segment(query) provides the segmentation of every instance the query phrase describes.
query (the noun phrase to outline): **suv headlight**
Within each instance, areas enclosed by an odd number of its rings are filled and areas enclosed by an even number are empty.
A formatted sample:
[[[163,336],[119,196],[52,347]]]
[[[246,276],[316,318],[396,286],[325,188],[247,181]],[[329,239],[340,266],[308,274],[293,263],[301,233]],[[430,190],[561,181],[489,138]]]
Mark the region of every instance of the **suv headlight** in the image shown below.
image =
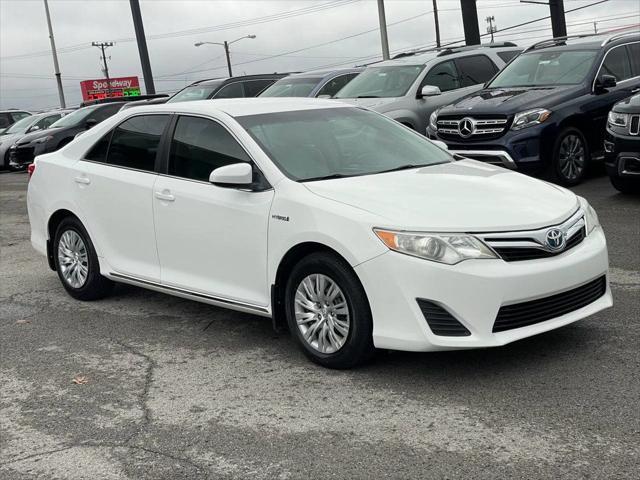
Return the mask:
[[[536,125],[542,123],[548,119],[552,112],[546,109],[539,108],[516,113],[515,115],[513,123],[511,127],[512,130],[517,130],[528,127]]]
[[[623,127],[627,127],[628,118],[628,114],[623,113],[619,113],[611,111],[608,115],[608,123],[612,125]]]
[[[437,131],[437,118],[439,111],[439,109],[435,109],[431,114],[429,120],[429,125],[433,130]]]
[[[468,259],[476,259],[499,258],[492,250],[477,238],[468,234],[446,233],[412,233],[400,232],[378,229],[374,229],[375,233],[386,246],[392,250],[405,254],[441,263],[452,265]]]
[[[585,198],[581,197],[578,197],[579,201],[581,207],[585,213],[585,224],[586,234],[589,235],[596,227],[600,225],[598,215]]]

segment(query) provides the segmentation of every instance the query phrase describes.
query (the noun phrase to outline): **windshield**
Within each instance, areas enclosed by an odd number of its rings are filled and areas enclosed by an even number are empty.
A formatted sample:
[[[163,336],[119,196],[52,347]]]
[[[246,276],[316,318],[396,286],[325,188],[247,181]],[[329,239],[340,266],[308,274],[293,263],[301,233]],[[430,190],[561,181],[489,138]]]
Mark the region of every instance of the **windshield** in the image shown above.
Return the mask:
[[[335,98],[366,98],[389,97],[397,97],[404,96],[424,67],[423,65],[413,66],[393,66],[371,67],[367,68],[350,82],[335,95]]]
[[[92,106],[81,108],[61,118],[52,124],[49,128],[66,127],[77,126],[89,117],[99,106],[99,105]]]
[[[34,121],[35,117],[33,116],[28,116],[16,122],[10,127],[2,133],[7,134],[24,133],[27,129]]]
[[[272,85],[259,95],[261,97],[308,97],[316,86],[322,79],[321,77],[313,78],[306,77],[304,78],[285,78],[278,81]]]
[[[284,112],[239,117],[235,118],[261,146],[283,173],[293,180],[302,181],[321,179],[325,177],[342,177],[374,174],[394,170],[432,165],[451,161],[451,155],[433,144],[424,137],[411,131],[393,120],[378,114],[354,107],[350,108],[331,108]]]
[[[210,98],[214,92],[218,89],[222,81],[213,84],[189,86],[178,92],[167,101],[167,103],[180,102],[203,100]]]
[[[597,51],[588,50],[564,51],[533,52],[521,55],[515,59],[504,68],[491,83],[488,87],[524,87],[579,84],[584,80],[592,66],[597,55]]]

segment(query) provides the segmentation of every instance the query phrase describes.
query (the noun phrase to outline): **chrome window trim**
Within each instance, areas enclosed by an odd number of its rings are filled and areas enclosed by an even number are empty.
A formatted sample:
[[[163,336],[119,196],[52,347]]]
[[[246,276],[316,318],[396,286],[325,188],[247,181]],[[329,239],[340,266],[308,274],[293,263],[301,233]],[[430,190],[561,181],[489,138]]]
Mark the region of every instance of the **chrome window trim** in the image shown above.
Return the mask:
[[[591,92],[595,91],[595,84],[600,75],[603,65],[606,59],[610,52],[616,49],[621,47],[625,47],[628,45],[636,44],[640,44],[640,41],[634,41],[628,42],[623,44],[617,45],[611,48],[606,52],[601,61],[596,74],[593,80],[591,87]],[[640,74],[621,81],[616,81],[617,86],[622,83],[637,79],[640,79]],[[630,63],[630,67],[633,68],[631,63],[631,59],[629,58]]]

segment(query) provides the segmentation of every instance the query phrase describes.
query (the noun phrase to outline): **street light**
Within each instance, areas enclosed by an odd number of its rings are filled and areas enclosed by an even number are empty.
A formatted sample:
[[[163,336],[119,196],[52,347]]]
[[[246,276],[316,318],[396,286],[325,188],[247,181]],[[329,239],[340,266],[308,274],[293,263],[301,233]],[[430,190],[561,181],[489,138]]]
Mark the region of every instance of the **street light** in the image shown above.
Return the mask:
[[[215,42],[198,42],[193,45],[197,47],[207,44],[224,46],[226,57],[228,69],[229,77],[233,77],[232,72],[231,63],[230,59],[229,46],[230,45],[244,39],[255,39],[257,35],[248,35],[241,37],[229,42],[225,41],[223,43]]]

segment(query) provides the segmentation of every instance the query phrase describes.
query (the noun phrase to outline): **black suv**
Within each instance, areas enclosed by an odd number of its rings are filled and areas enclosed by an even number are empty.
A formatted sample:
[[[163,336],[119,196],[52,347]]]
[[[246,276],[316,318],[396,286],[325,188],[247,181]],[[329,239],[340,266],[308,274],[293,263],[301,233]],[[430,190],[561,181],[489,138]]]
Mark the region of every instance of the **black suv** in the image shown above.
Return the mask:
[[[640,95],[635,95],[629,99],[616,103],[609,114],[604,144],[605,156],[605,163],[611,182],[616,189],[624,193],[640,193]]]
[[[607,115],[613,104],[640,90],[640,33],[628,32],[605,37],[597,36],[562,37],[540,42],[530,47],[512,61],[479,91],[433,113],[427,131],[429,136],[444,141],[452,151],[463,156],[528,172],[545,170],[556,181],[565,185],[575,185],[583,179],[591,160],[603,158],[603,144]]]

